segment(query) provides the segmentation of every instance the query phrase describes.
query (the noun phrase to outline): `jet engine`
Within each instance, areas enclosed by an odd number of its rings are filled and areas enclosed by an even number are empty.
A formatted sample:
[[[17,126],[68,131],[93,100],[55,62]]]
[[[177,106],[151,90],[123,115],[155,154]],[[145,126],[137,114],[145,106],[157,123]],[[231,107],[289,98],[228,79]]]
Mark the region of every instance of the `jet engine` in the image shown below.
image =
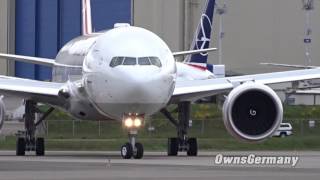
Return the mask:
[[[229,133],[238,139],[251,142],[255,142],[263,140],[271,136],[275,131],[278,127],[282,121],[283,113],[283,109],[281,101],[276,93],[269,87],[265,85],[257,83],[252,82],[248,82],[238,86],[231,91],[228,96],[224,103],[223,108],[223,115],[224,123]]]
[[[5,106],[3,101],[1,97],[0,98],[0,131],[2,128],[4,123],[5,117]]]

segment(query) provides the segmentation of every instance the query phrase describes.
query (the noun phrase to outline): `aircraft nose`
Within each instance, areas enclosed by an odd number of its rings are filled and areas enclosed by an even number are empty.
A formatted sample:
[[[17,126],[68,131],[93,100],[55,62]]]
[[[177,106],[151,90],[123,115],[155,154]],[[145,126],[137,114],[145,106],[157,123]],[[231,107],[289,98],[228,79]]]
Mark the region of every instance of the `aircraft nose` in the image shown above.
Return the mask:
[[[137,100],[135,101],[149,101],[153,99],[158,96],[159,93],[154,89],[157,88],[166,88],[166,86],[163,86],[164,78],[161,74],[158,73],[153,71],[146,72],[141,72],[137,71],[139,72],[125,72],[121,78],[120,83],[122,81],[121,86],[127,90],[123,91],[124,97],[135,99]]]
[[[122,76],[120,77],[124,80],[122,81],[127,81],[128,83],[132,83],[141,84],[152,81],[156,81],[157,79],[161,79],[161,75],[159,70],[157,69],[150,69],[144,68],[146,69],[134,70],[134,71],[130,69],[126,70],[122,70],[121,72]]]
[[[166,105],[170,98],[172,93],[172,90],[174,86],[174,82],[172,77],[165,74],[154,72],[140,72],[126,71],[128,72],[116,73],[110,73],[109,76],[101,76],[97,75],[96,77],[92,78],[92,83],[89,84],[88,93],[91,99],[100,109],[108,114],[114,114],[114,117],[119,117],[125,113],[151,114],[157,111],[165,105]]]

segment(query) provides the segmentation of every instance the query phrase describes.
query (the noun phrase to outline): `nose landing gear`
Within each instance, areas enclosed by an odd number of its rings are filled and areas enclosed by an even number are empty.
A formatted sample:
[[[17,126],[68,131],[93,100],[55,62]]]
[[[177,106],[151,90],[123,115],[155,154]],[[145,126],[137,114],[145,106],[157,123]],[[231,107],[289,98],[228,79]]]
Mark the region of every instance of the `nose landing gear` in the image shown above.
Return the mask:
[[[129,134],[129,140],[130,142],[125,143],[121,148],[121,155],[123,159],[131,159],[133,157],[135,159],[141,159],[143,156],[144,151],[143,146],[141,143],[137,142],[136,141],[137,130],[130,130],[128,136]]]
[[[137,115],[134,117],[126,117],[123,122],[126,128],[128,128],[128,130],[129,142],[125,143],[121,148],[121,155],[123,159],[131,159],[132,157],[135,159],[140,159],[143,157],[144,151],[143,146],[140,142],[136,142],[136,138],[138,133],[138,130],[137,129],[141,126],[143,117],[138,117]]]

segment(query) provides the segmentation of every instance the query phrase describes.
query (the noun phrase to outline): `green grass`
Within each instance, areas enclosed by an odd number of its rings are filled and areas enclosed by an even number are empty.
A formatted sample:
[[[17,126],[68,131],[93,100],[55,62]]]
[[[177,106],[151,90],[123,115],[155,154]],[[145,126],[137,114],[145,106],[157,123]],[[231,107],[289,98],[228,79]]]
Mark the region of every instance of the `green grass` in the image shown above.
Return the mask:
[[[234,139],[230,138],[198,138],[199,148],[203,151],[226,150],[294,150],[320,150],[319,136],[297,137],[292,136],[285,138],[273,138],[264,142],[255,144],[240,142]],[[46,139],[46,149],[49,150],[96,150],[106,151],[111,150],[117,150],[128,140],[125,138],[118,139]],[[143,142],[146,151],[165,151],[167,147],[167,138],[139,138],[139,142]],[[0,149],[5,150],[15,150],[15,137],[9,137],[4,141],[0,141]]]

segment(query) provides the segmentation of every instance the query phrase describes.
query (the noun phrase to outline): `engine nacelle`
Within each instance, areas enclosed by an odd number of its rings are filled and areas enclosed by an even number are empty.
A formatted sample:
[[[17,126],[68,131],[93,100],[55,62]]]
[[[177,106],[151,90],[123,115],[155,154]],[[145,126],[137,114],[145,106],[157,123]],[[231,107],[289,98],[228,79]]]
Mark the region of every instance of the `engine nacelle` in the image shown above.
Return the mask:
[[[276,93],[269,87],[265,85],[252,82],[248,82],[240,85],[231,91],[224,103],[223,108],[223,113],[224,123],[229,133],[238,139],[251,142],[261,141],[271,136],[277,129],[282,121],[283,113],[283,109],[281,101]]]
[[[0,131],[2,128],[4,123],[5,117],[5,105],[3,101],[2,97],[0,97]]]

